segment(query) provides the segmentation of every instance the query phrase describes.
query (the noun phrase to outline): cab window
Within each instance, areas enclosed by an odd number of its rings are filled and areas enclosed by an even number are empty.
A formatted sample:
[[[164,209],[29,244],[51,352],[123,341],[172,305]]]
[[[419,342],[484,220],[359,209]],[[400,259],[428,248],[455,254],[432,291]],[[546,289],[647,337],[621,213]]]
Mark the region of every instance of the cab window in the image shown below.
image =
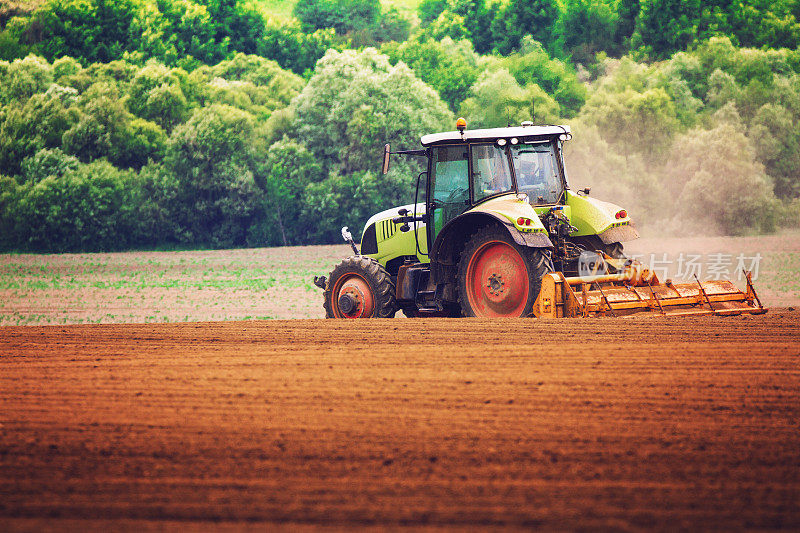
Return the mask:
[[[487,197],[514,190],[513,183],[505,149],[493,144],[477,144],[471,146],[471,158],[474,199],[475,204]]]
[[[446,223],[462,213],[469,207],[469,188],[467,148],[463,146],[447,146],[437,147],[432,150],[431,171],[431,195],[434,207],[431,213],[432,221],[430,243]]]
[[[511,147],[512,158],[519,192],[527,194],[532,205],[544,205],[557,203],[560,199],[564,189],[558,170],[554,148],[552,143],[540,143],[536,144],[522,144]]]

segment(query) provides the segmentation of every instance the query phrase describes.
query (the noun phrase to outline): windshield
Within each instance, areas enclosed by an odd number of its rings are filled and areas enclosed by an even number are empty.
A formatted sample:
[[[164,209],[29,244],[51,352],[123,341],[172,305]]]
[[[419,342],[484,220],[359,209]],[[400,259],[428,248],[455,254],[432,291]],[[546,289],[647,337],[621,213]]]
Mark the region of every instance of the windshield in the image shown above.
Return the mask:
[[[563,192],[563,185],[559,175],[558,168],[556,163],[554,147],[551,142],[545,143],[516,145],[511,147],[512,158],[515,170],[519,192],[527,194],[531,204],[537,205],[557,204]]]
[[[513,191],[513,184],[506,154],[505,149],[493,144],[477,144],[471,146],[471,161],[473,182],[474,202],[478,202],[487,197],[506,192]]]

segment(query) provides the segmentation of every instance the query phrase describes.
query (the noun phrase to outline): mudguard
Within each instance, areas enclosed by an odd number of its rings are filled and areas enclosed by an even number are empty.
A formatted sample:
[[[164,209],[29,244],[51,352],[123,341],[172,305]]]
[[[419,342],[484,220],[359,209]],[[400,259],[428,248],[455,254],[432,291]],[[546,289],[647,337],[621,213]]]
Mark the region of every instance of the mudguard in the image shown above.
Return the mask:
[[[579,229],[570,236],[575,237],[593,235],[598,235],[604,243],[624,242],[636,239],[639,235],[627,213],[623,217],[617,218],[617,214],[624,210],[620,206],[585,196],[581,196],[567,190],[566,203],[570,210],[569,216],[571,224]]]
[[[447,256],[451,251],[453,239],[463,241],[478,228],[488,223],[497,223],[506,229],[517,244],[528,247],[549,248],[553,246],[545,229],[535,212],[527,202],[522,201],[511,195],[508,195],[489,200],[477,206],[447,223],[440,232],[430,252],[430,261],[444,261],[443,256]],[[524,222],[519,224],[521,218]]]

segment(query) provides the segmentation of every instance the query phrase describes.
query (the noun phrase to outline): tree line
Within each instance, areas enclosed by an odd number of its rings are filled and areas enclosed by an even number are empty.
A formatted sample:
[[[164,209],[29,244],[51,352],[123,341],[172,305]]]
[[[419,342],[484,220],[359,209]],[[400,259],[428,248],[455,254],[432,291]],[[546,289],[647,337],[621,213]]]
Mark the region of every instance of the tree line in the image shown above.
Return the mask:
[[[83,251],[162,247],[231,247],[338,242],[340,226],[357,227],[376,211],[411,201],[419,165],[411,159],[396,161],[389,176],[378,175],[382,145],[417,147],[421,134],[452,129],[456,115],[465,115],[471,127],[495,127],[526,120],[571,123],[576,134],[567,154],[571,183],[593,186],[593,193],[628,207],[643,224],[666,229],[714,231],[730,234],[763,231],[797,223],[800,192],[800,60],[795,2],[704,4],[693,11],[686,2],[567,0],[559,2],[422,1],[415,25],[407,15],[369,0],[303,2],[296,5],[292,23],[279,24],[238,0],[196,1],[188,0],[49,0],[37,6],[10,4],[0,11],[0,154],[0,250]],[[665,29],[671,23],[694,29],[687,33]],[[654,39],[667,34],[674,39],[668,43]]]

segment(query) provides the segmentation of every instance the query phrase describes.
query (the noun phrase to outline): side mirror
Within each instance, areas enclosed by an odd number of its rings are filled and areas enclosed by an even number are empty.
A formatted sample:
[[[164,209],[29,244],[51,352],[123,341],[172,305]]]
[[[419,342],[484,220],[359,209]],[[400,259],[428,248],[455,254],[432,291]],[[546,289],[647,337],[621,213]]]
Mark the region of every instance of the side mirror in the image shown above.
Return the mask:
[[[384,147],[384,151],[382,171],[384,175],[388,173],[389,169],[390,153],[390,144],[386,143]]]

